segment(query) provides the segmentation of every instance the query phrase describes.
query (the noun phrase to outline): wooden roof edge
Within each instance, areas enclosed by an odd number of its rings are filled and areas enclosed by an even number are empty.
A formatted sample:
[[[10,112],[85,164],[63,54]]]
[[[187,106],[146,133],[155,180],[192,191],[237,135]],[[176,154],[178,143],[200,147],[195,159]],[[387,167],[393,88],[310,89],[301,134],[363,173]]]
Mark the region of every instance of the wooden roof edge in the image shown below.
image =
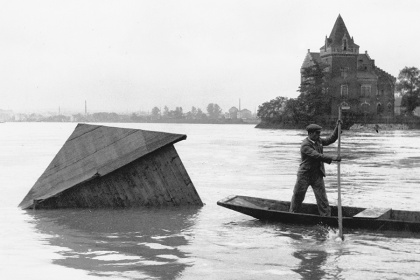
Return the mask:
[[[67,142],[79,137],[84,134],[92,132],[92,131],[100,128],[104,126],[102,125],[96,125],[84,123],[78,123],[74,129],[73,133],[70,135],[66,141]],[[83,127],[87,128],[86,131],[82,132],[82,134],[77,134],[81,132],[77,131],[83,128],[81,127]]]
[[[182,134],[178,134],[166,132],[152,131],[148,130],[136,129],[127,129],[127,131],[131,131],[124,137],[127,137],[133,134],[141,132],[146,132],[159,133],[163,135],[170,135],[176,138],[168,142],[157,148],[163,147],[167,145],[171,145],[186,139],[188,135]],[[74,133],[72,133],[72,134],[68,139],[63,145],[63,146],[56,155],[51,162],[47,167],[43,174],[44,175],[49,169],[51,164],[57,156],[69,141],[73,141],[75,138],[73,137]],[[104,127],[107,128],[112,128],[114,127],[103,126],[91,125],[87,125],[91,128],[89,132],[98,128]],[[144,156],[152,152],[157,149],[154,149],[149,151],[145,154],[140,156]],[[50,174],[43,178],[44,179],[54,174]],[[55,173],[61,170],[58,170],[54,169],[54,173]],[[76,126],[81,126],[85,124],[79,124]],[[107,145],[109,146],[102,148],[104,149],[111,145]],[[62,169],[66,168],[66,166],[62,168]],[[120,127],[116,127],[114,128],[118,128]],[[80,135],[76,137],[76,138],[80,136]],[[38,183],[37,181],[35,184]]]
[[[96,129],[103,128],[107,128],[123,129],[128,131],[132,131],[128,134],[131,134],[139,132],[147,132],[163,134],[167,134],[180,137],[179,139],[173,142],[174,143],[184,140],[186,140],[187,136],[188,135],[175,133],[158,131],[140,129],[138,128],[128,128],[112,126],[100,125],[95,125],[84,123],[78,123],[73,132],[66,141],[67,142],[73,140],[78,137],[84,134],[89,133]],[[75,136],[74,133],[78,128],[83,127],[88,127],[88,130],[80,135]]]
[[[175,144],[176,143],[187,139],[187,135],[183,134],[173,134],[176,135],[180,136],[180,138],[171,142],[171,144]]]
[[[136,154],[136,150],[129,154],[127,154],[123,157],[121,157],[121,159],[120,163],[118,167],[110,168],[110,165],[104,165],[99,168],[98,169],[98,175],[103,176],[112,172],[136,160],[161,149],[168,146],[172,146],[176,143],[186,139],[188,137],[185,135],[179,135],[180,137],[161,146],[155,147],[147,151],[147,153],[139,155]]]

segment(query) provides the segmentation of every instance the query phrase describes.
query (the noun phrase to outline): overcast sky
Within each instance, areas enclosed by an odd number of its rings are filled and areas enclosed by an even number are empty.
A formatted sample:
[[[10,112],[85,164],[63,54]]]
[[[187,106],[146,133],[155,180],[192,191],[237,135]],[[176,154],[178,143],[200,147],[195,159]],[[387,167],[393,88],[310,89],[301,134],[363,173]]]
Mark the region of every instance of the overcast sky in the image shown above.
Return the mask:
[[[193,105],[205,111],[207,104],[216,103],[225,111],[241,102],[241,107],[254,111],[259,105],[278,96],[296,97],[300,79],[299,69],[309,48],[317,53],[330,33],[338,15],[342,16],[349,32],[362,52],[367,51],[378,67],[395,76],[406,66],[420,67],[420,1],[414,0],[343,1],[299,0],[287,1],[201,0],[181,1],[70,0],[35,1],[1,0],[0,17],[0,109],[18,112],[52,111],[71,112],[84,112],[84,103],[86,99],[89,112],[107,111],[120,112],[150,111],[154,106],[174,108],[181,106],[186,113]]]

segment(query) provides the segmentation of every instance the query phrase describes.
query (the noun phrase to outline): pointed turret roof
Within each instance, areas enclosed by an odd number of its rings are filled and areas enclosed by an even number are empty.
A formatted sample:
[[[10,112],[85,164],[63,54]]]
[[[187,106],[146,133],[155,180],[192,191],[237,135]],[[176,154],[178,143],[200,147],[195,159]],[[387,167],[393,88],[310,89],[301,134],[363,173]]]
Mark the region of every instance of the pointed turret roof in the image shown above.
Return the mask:
[[[355,47],[353,46],[360,47],[354,43],[353,39],[350,35],[342,18],[340,14],[338,16],[328,39],[328,46],[326,47],[330,46],[335,47],[342,46],[343,42],[343,39],[346,38],[348,43],[349,47]]]
[[[330,35],[329,38],[330,39],[331,39],[333,44],[338,43],[341,45],[342,38],[346,35],[348,39],[349,37],[350,39],[350,35],[340,14],[339,14],[334,25]]]

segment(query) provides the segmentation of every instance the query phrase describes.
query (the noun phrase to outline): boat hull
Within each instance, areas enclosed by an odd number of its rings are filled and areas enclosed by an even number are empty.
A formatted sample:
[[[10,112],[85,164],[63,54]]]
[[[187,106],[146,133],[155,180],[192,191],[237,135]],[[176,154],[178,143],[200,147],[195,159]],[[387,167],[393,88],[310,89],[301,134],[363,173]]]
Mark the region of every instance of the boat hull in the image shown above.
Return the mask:
[[[323,224],[332,227],[338,227],[337,207],[331,205],[332,217],[325,217],[317,215],[317,206],[314,204],[303,204],[301,213],[296,213],[288,212],[289,202],[242,196],[231,196],[217,202],[218,205],[253,217],[260,220],[294,224],[311,225]],[[391,210],[385,218],[381,217],[377,218],[363,218],[353,217],[367,209],[366,208],[350,207],[343,207],[343,228],[360,229],[365,229],[377,231],[384,231],[388,230],[395,231],[401,231],[420,232],[420,213],[411,211]],[[404,219],[396,220],[396,218],[406,218]]]

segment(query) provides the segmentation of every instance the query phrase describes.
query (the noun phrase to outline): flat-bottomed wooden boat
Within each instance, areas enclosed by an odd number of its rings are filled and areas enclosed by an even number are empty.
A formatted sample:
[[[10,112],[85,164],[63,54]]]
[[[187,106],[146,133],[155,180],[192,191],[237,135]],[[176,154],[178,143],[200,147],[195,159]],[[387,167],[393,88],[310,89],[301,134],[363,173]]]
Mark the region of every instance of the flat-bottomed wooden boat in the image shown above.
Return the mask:
[[[318,209],[316,204],[303,203],[299,213],[293,213],[289,212],[290,202],[267,199],[245,196],[230,196],[217,202],[218,205],[253,217],[262,220],[286,223],[314,225],[318,224],[322,224],[334,227],[338,227],[337,206],[331,206],[331,217],[323,217],[318,215]],[[420,212],[411,211],[395,210],[388,208],[365,208],[342,206],[343,220],[343,228],[364,229],[383,231],[388,230],[399,231],[420,232]]]

